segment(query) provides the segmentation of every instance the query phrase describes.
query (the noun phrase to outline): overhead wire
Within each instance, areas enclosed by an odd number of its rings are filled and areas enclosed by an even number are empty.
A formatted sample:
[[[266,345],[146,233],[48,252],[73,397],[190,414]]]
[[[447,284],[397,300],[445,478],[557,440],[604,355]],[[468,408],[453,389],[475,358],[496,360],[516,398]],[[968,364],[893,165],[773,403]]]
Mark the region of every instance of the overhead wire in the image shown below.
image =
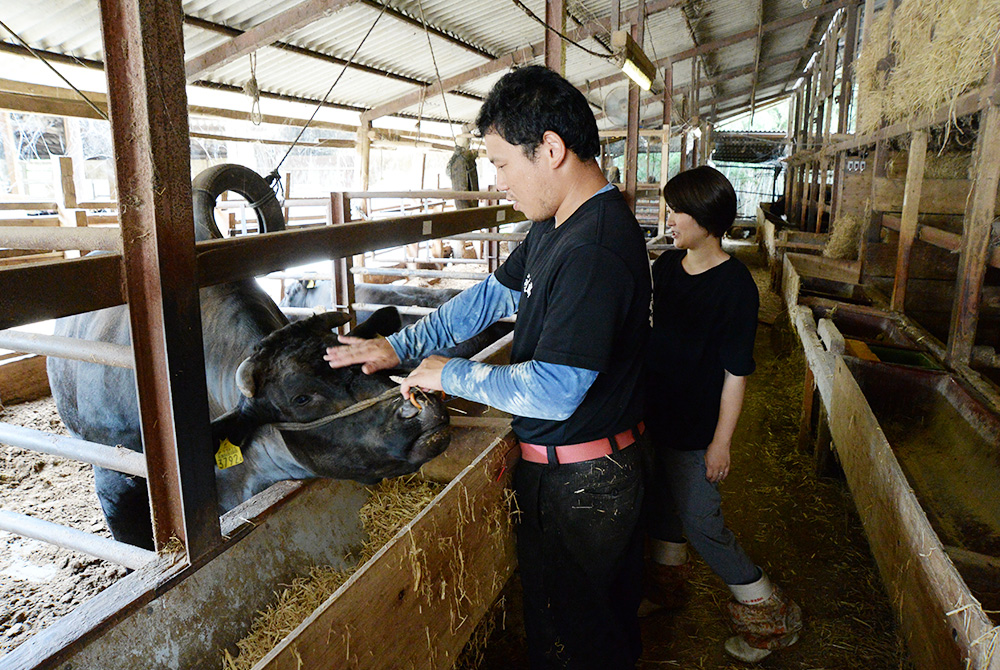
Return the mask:
[[[101,109],[92,101],[66,77],[52,66],[42,55],[37,53],[31,46],[1,20],[0,21],[0,26],[17,40],[20,44],[45,65],[80,96],[97,114],[105,120],[109,120],[107,113]]]
[[[388,5],[380,2],[381,8],[380,12],[348,60],[344,65],[340,73],[331,85],[295,138],[284,155],[273,170],[266,178],[267,183],[277,190],[280,186],[279,169],[289,155],[326,101],[332,91],[344,74],[349,66],[353,64],[355,58],[363,45],[373,31],[378,22],[384,14]]]
[[[594,51],[585,47],[554,28],[548,25],[547,22],[537,16],[525,5],[519,0],[511,0],[513,4],[520,8],[531,18],[545,27],[549,31],[553,32],[566,42],[573,45],[587,53],[596,57],[606,60],[610,60],[611,56]]]
[[[438,84],[440,90],[446,117],[454,143],[457,147],[457,138],[455,135],[454,128],[447,105],[446,94],[440,74],[433,48],[428,27],[425,19],[422,4],[422,0],[418,0],[418,7],[420,12],[421,22],[423,25]]]

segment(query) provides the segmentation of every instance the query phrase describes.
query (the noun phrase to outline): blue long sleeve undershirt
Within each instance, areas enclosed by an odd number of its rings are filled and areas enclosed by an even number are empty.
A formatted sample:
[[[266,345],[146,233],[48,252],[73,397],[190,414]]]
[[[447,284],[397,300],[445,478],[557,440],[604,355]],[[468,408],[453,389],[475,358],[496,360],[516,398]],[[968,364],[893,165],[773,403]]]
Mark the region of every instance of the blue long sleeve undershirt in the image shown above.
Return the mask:
[[[446,393],[483,403],[518,416],[550,420],[565,420],[573,414],[598,375],[597,371],[538,361],[498,366],[455,358],[449,360],[442,372],[442,384]],[[464,291],[416,323],[387,338],[400,360],[413,364],[431,351],[451,346],[475,335],[496,321],[516,313],[520,294],[504,286],[492,276]]]

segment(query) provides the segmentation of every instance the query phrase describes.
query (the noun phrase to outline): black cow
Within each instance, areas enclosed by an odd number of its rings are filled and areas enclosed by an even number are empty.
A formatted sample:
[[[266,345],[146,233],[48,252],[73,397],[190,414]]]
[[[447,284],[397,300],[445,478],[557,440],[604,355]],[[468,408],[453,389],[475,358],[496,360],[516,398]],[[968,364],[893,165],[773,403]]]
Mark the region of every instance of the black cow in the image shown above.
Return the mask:
[[[462,291],[455,289],[439,289],[409,286],[369,284],[356,284],[355,289],[355,299],[357,303],[438,308]],[[310,308],[323,307],[329,308],[332,304],[332,283],[328,280],[297,280],[289,285],[280,304],[284,307]],[[449,357],[469,358],[511,331],[513,324],[495,323],[478,335],[454,346],[431,353]],[[419,319],[420,315],[401,315],[402,326],[410,325]],[[371,312],[360,309],[356,315],[359,322],[369,317]]]
[[[347,315],[331,311],[291,325],[253,279],[202,288],[200,293],[207,382],[214,445],[224,438],[241,447],[244,463],[216,471],[220,514],[280,480],[322,477],[351,479],[367,483],[414,471],[448,445],[448,416],[440,400],[432,397],[419,408],[390,391],[396,386],[386,374],[364,375],[358,366],[332,370],[322,358],[325,347],[338,345],[333,329],[347,321]],[[49,357],[49,381],[60,415],[72,434],[87,440],[142,451],[135,381],[131,370]],[[144,480],[95,466],[96,487],[107,522],[117,540],[152,549],[152,533],[147,489]],[[221,237],[213,219],[214,201],[221,192],[233,189],[255,204],[267,200],[268,187],[258,175],[241,166],[224,165],[205,171],[194,181],[196,238]],[[57,320],[55,332],[59,335],[126,344],[130,341],[127,307],[121,306]],[[379,312],[354,332],[363,337],[392,333],[399,325],[399,315],[392,309]],[[264,231],[283,228],[280,209],[274,199],[258,207]],[[387,396],[359,412],[326,422],[322,421],[364,400]]]

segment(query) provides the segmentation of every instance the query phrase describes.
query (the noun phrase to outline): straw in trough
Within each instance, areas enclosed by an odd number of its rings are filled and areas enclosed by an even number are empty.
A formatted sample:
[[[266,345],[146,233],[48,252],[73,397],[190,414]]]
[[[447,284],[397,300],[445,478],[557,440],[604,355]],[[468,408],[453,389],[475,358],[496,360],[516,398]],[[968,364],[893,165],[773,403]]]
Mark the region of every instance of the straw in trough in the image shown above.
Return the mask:
[[[223,655],[223,670],[247,670],[263,657],[323,603],[360,567],[394,536],[398,530],[415,517],[444,487],[439,484],[420,480],[412,476],[386,480],[371,488],[370,500],[361,508],[360,516],[368,537],[353,568],[339,570],[329,566],[314,566],[307,575],[295,579],[278,594],[277,600],[257,615],[248,635],[237,643],[238,653],[235,657],[226,649]]]

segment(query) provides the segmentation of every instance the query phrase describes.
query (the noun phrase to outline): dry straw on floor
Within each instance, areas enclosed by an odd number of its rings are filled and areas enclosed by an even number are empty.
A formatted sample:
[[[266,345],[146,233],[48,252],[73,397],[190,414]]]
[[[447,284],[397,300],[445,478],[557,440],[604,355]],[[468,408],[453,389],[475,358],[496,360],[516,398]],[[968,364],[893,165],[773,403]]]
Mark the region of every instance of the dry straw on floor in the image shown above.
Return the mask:
[[[1000,0],[904,0],[892,13],[884,9],[875,16],[857,63],[858,101],[858,133],[871,133],[884,124],[925,117],[944,104],[953,104],[960,95],[981,84],[989,74],[995,52],[1000,42]]]

